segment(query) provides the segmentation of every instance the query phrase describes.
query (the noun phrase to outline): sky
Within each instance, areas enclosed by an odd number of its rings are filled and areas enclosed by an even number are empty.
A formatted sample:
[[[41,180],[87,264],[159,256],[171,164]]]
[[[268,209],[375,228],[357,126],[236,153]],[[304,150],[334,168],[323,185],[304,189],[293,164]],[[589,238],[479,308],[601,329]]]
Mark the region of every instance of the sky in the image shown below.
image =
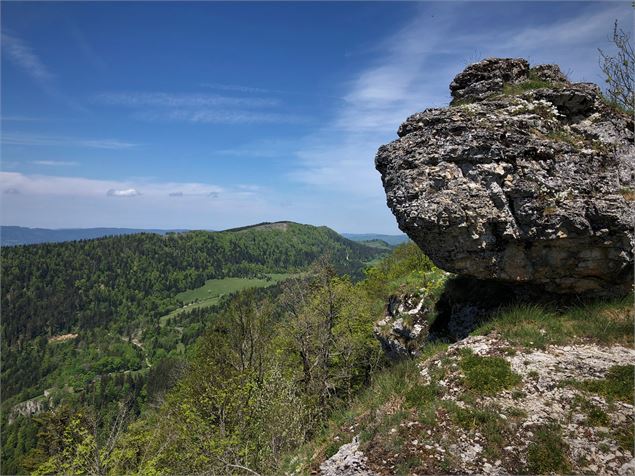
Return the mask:
[[[532,64],[557,63],[572,80],[602,83],[597,48],[611,50],[610,36],[615,19],[630,34],[634,28],[632,2],[262,2],[1,2],[1,136],[0,195],[1,224],[51,228],[116,227],[190,229],[221,229],[266,221],[288,220],[331,227],[340,232],[398,233],[396,221],[387,207],[379,174],[374,170],[374,156],[379,146],[396,139],[396,129],[409,115],[430,107],[444,107],[450,100],[448,84],[467,65],[489,56],[526,57]]]

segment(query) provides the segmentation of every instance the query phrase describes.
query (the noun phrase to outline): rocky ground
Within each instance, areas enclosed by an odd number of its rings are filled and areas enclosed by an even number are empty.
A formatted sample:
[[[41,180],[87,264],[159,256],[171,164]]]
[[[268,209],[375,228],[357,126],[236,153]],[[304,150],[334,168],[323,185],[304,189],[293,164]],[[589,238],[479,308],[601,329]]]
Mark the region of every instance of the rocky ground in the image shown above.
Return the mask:
[[[321,475],[339,475],[404,474],[404,458],[411,467],[405,474],[453,473],[516,474],[523,472],[553,472],[557,473],[634,475],[635,471],[632,444],[634,417],[632,401],[622,401],[587,382],[603,383],[613,369],[635,364],[635,350],[621,346],[604,347],[592,344],[550,346],[545,349],[516,349],[494,332],[490,335],[470,337],[450,346],[448,350],[421,364],[421,386],[437,385],[439,402],[426,402],[431,406],[436,406],[436,421],[432,426],[423,421],[420,414],[412,413],[388,430],[386,437],[398,436],[403,443],[397,454],[386,454],[386,445],[360,444],[358,439],[341,447],[337,453],[321,465]],[[509,374],[492,374],[491,379],[508,378],[507,388],[491,391],[469,388],[463,359],[474,359],[478,362],[506,362]],[[487,386],[492,380],[485,379],[483,385]]]

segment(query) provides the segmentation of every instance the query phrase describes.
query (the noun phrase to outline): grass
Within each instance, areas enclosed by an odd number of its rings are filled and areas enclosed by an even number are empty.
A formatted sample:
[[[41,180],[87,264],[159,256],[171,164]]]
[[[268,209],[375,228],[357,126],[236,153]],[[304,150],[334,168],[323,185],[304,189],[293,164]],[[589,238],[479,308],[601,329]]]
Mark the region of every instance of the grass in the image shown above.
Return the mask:
[[[292,276],[291,274],[281,273],[267,274],[267,278],[248,278],[230,277],[219,279],[211,279],[206,281],[204,285],[198,288],[182,292],[176,295],[177,299],[183,302],[184,306],[175,310],[168,314],[160,318],[160,325],[163,326],[172,318],[184,311],[193,310],[199,308],[212,306],[218,304],[223,296],[249,288],[262,287],[270,286],[288,278]]]
[[[494,459],[501,456],[502,450],[506,443],[505,435],[507,428],[507,424],[496,409],[492,408],[476,408],[472,407],[462,408],[451,401],[445,401],[444,406],[454,424],[470,433],[477,431],[481,433],[485,440],[484,452],[488,459]]]
[[[537,79],[533,79],[529,78],[531,79],[518,83],[508,83],[504,85],[503,90],[503,95],[518,95],[528,91],[545,88],[553,88],[557,86],[547,81]]]
[[[464,349],[461,353],[462,357],[460,363],[460,367],[464,375],[464,380],[463,384],[473,393],[480,395],[494,395],[502,390],[511,388],[521,382],[521,377],[512,371],[509,362],[503,358],[489,356],[485,357],[476,355],[469,349]]]
[[[567,474],[570,472],[570,463],[567,456],[568,448],[567,444],[563,441],[559,425],[555,424],[537,426],[532,429],[534,436],[527,450],[527,469],[530,474],[544,474],[548,473]]]
[[[579,409],[587,415],[586,421],[588,425],[596,427],[608,426],[610,422],[610,419],[607,413],[600,407],[584,397],[580,395],[575,395],[573,402],[573,406]]]
[[[635,369],[635,365],[621,365],[611,367],[604,379],[582,380],[584,381],[570,380],[565,383],[579,389],[605,397],[609,401],[618,400],[633,404]]]
[[[484,335],[493,331],[497,331],[512,344],[526,347],[543,349],[549,345],[560,345],[578,342],[592,342],[602,345],[622,344],[628,346],[633,346],[633,296],[590,303],[561,310],[540,305],[518,305],[502,310],[490,321],[479,328],[474,334]]]

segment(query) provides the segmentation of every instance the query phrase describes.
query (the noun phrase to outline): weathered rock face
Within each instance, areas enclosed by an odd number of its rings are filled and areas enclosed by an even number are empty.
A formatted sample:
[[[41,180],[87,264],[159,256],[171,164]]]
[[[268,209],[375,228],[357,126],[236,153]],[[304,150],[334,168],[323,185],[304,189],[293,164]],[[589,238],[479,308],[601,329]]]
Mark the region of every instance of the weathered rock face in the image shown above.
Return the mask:
[[[418,293],[413,293],[390,296],[384,318],[375,324],[374,334],[381,344],[384,351],[392,359],[415,356],[427,341],[429,325],[427,318],[430,311],[425,305],[425,290]]]
[[[450,87],[454,98],[451,107],[425,110],[410,117],[398,130],[399,139],[380,148],[376,157],[376,167],[381,174],[389,205],[403,231],[424,250],[437,266],[451,272],[480,278],[535,285],[549,292],[595,295],[623,294],[631,290],[633,275],[633,200],[635,196],[635,148],[633,142],[633,119],[604,104],[598,86],[585,83],[570,84],[555,65],[543,65],[532,68],[523,59],[488,59],[470,66],[456,77]]]

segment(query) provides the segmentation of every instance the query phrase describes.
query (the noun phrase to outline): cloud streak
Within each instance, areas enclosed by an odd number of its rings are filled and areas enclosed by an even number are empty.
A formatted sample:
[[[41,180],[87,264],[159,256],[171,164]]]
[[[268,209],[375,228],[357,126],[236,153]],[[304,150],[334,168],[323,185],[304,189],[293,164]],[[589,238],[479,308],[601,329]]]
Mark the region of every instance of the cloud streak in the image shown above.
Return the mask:
[[[186,228],[221,229],[266,220],[284,219],[269,203],[264,190],[242,186],[226,187],[200,182],[166,182],[146,179],[114,180],[104,180],[81,177],[42,175],[30,175],[14,172],[0,172],[0,187],[3,224],[15,224],[25,226],[67,227],[116,226]],[[32,210],[26,215],[23,210]]]
[[[279,101],[275,99],[267,98],[246,98],[204,94],[183,94],[159,92],[124,92],[122,93],[101,93],[96,96],[96,101],[110,105],[119,105],[129,107],[141,107],[145,106],[154,107],[194,107],[227,106],[269,107],[278,105]]]
[[[65,161],[43,160],[36,160],[32,162],[32,163],[36,165],[47,166],[74,166],[79,165],[78,162],[72,161]]]
[[[1,38],[3,46],[8,57],[11,61],[19,67],[29,76],[34,80],[40,83],[47,83],[55,77],[47,68],[41,60],[25,42],[18,38],[2,32]]]
[[[44,136],[28,134],[12,133],[4,133],[1,139],[3,145],[18,146],[30,146],[63,147],[88,148],[94,149],[117,150],[129,149],[137,146],[137,144],[122,141],[115,139],[89,139],[54,136]]]
[[[111,92],[98,94],[93,100],[105,105],[125,107],[133,110],[132,117],[142,121],[156,122],[158,121],[183,122],[195,124],[269,124],[306,122],[308,118],[304,116],[290,113],[280,110],[280,103],[278,99],[263,97],[240,97],[212,94],[169,93],[163,92]]]

